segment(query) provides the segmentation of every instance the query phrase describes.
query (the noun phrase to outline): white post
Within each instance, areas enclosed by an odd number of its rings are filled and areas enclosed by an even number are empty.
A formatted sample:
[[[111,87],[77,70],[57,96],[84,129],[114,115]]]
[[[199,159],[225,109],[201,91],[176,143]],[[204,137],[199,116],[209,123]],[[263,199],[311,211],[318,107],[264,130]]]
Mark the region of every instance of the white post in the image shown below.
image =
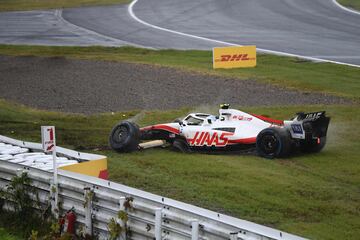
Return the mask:
[[[126,228],[125,230],[126,225],[124,221],[122,220],[120,220],[119,223],[121,227],[123,230],[121,231],[120,238],[118,239],[126,240]],[[121,211],[125,211],[125,207],[124,204],[126,200],[126,198],[124,197],[120,197],[119,203],[120,205],[119,210]]]
[[[56,154],[56,149],[55,140],[54,142],[54,146],[52,154],[53,156],[53,185],[51,188],[52,192],[54,190],[53,196],[54,198],[53,215],[57,218],[59,217],[59,213],[60,211],[58,208],[58,172]]]
[[[85,233],[91,236],[92,236],[92,200],[90,196],[91,195],[91,191],[90,188],[85,188],[84,194],[85,202],[86,200],[85,209]]]
[[[197,220],[193,220],[191,223],[192,225],[191,240],[198,240],[199,232],[199,221]]]
[[[53,126],[41,126],[41,130],[42,146],[43,150],[46,154],[51,152],[53,157],[53,179],[52,184],[50,187],[50,195],[52,198],[52,212],[55,217],[58,218],[59,214],[58,203],[58,180],[57,171],[56,146],[55,127]]]
[[[155,236],[155,240],[161,240],[161,233],[162,229],[161,231],[162,219],[162,208],[156,208],[155,211],[155,231],[154,229]]]
[[[58,200],[58,186],[54,184],[54,180],[55,179],[51,180],[50,188],[50,192],[51,204],[51,211],[53,215],[56,219],[59,217]]]
[[[230,233],[230,240],[237,240],[238,238],[238,232],[233,232],[235,233]]]
[[[54,184],[57,185],[58,181],[58,176],[57,176],[58,174],[57,161],[56,157],[57,159],[56,152],[56,146],[55,146],[52,153],[53,159],[53,167],[54,171],[53,174],[54,172],[53,178],[54,176]]]

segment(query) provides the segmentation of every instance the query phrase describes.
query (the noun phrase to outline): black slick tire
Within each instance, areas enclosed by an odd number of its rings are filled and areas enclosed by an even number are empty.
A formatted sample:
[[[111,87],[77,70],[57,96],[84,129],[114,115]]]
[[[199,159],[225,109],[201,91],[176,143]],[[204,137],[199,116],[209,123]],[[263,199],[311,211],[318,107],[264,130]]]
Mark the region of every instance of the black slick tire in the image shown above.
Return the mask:
[[[174,140],[172,145],[172,149],[177,152],[186,153],[190,153],[191,151],[189,146],[187,142],[183,139],[178,138]]]
[[[114,150],[120,152],[131,152],[137,150],[138,150],[138,146],[140,141],[140,132],[139,127],[135,124],[131,122],[127,121],[123,121],[114,126],[114,127],[111,132],[109,138],[110,147]]]
[[[288,130],[284,128],[266,128],[259,133],[256,140],[256,150],[259,156],[269,159],[279,158],[288,156],[291,150],[291,139],[290,134]]]

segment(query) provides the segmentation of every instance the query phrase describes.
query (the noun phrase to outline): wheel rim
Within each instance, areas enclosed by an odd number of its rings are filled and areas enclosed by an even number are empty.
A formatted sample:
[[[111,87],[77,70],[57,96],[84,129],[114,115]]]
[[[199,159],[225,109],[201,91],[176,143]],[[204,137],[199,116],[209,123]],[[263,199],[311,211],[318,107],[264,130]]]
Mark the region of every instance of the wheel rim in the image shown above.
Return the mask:
[[[113,135],[113,140],[117,143],[121,143],[125,141],[129,135],[129,133],[128,129],[124,126],[121,126],[117,128]]]
[[[273,135],[269,134],[267,135],[266,135],[261,139],[261,143],[260,146],[262,151],[267,155],[273,155],[277,152],[279,144],[279,142],[277,138]]]

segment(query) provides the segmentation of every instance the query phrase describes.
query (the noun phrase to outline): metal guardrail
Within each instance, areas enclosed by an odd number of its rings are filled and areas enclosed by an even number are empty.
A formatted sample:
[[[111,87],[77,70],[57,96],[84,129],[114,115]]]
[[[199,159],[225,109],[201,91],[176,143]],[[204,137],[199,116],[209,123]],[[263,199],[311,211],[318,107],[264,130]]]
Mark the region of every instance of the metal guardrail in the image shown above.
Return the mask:
[[[129,229],[127,236],[123,233],[122,239],[145,239],[168,240],[172,239],[233,240],[266,240],[270,239],[289,240],[303,240],[303,238],[278,230],[228,216],[191,205],[129,187],[109,181],[63,170],[59,170],[58,183],[60,207],[60,213],[64,213],[75,206],[78,227],[84,228],[86,232],[91,232],[100,239],[109,239],[108,224],[111,218],[116,218],[119,211],[125,211],[128,215],[128,220],[126,224]],[[42,204],[47,204],[51,194],[52,173],[10,162],[0,161],[0,188],[4,188],[9,182],[13,176],[26,171],[34,186],[38,189],[39,198]],[[133,199],[131,209],[125,209],[124,204],[129,198]],[[88,196],[91,191],[93,197],[90,202]],[[120,220],[120,223],[123,227],[125,223]]]

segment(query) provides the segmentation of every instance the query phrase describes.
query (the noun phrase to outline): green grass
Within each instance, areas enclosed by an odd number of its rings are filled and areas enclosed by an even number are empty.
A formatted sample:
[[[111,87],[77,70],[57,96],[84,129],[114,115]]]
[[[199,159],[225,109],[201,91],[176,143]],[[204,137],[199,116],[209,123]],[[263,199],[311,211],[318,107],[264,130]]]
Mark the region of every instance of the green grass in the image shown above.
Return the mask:
[[[339,3],[347,7],[353,8],[354,9],[360,11],[360,0],[337,0]]]
[[[0,240],[20,240],[24,239],[18,236],[16,236],[12,234],[6,229],[0,227]]]
[[[314,91],[327,93],[350,98],[360,101],[360,69],[358,68],[327,63],[315,63],[305,61],[294,58],[269,55],[258,55],[258,66],[255,68],[222,70],[212,70],[212,53],[209,51],[189,51],[167,50],[156,51],[152,50],[126,47],[119,48],[99,47],[52,47],[30,46],[22,46],[0,45],[0,54],[4,55],[37,56],[51,57],[58,56],[63,56],[68,58],[91,59],[141,63],[178,68],[182,70],[201,72],[201,73],[243,79],[248,79],[308,91]]]
[[[43,236],[47,235],[50,231],[50,222],[42,222],[42,220],[34,215],[31,218],[33,219],[27,219],[24,217],[14,213],[5,211],[0,211],[0,240],[13,240],[28,239],[32,232],[33,231],[37,231],[39,236]],[[45,239],[44,237],[40,239]],[[50,238],[45,238],[48,239]]]
[[[26,10],[47,9],[64,8],[77,7],[90,6],[99,5],[122,4],[126,4],[132,1],[130,0],[0,0],[0,11],[15,11]]]
[[[89,151],[107,155],[109,160],[109,170],[111,180],[148,191],[266,225],[313,239],[357,239],[360,234],[360,170],[358,149],[360,149],[360,110],[359,105],[345,106],[302,106],[280,107],[256,107],[243,109],[259,114],[265,114],[277,118],[288,118],[298,111],[326,110],[332,118],[326,148],[319,154],[296,156],[287,159],[267,160],[254,156],[228,155],[183,154],[164,149],[154,149],[128,154],[119,154],[109,150],[97,151],[93,149],[107,146],[107,137],[111,128],[117,121],[131,117],[136,117],[140,125],[170,121],[177,117],[182,116],[193,109],[184,109],[162,112],[158,111],[130,112],[87,116],[40,111],[9,103],[5,101],[0,101],[0,134],[25,140],[40,141],[40,125],[56,125],[58,145],[81,149],[85,147]]]

